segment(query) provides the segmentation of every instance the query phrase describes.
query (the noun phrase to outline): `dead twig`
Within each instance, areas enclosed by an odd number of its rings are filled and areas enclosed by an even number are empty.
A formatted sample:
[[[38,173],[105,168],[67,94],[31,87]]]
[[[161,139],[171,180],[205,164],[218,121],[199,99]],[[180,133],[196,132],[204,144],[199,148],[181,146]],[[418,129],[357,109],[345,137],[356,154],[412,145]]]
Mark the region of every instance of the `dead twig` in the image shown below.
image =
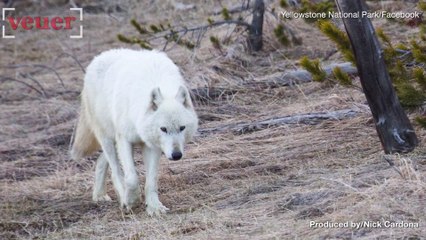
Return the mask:
[[[48,98],[48,94],[47,93],[43,87],[38,80],[33,77],[30,73],[19,73],[19,77],[20,76],[23,78],[29,79],[30,80],[36,84],[40,89],[42,92],[44,97],[47,98]]]
[[[391,159],[391,157],[385,155],[382,157],[392,168],[393,169],[394,169],[400,176],[404,178],[404,176],[400,170],[395,166],[393,159]]]
[[[165,33],[161,34],[157,34],[146,40],[150,41],[161,38],[166,38],[172,36],[176,34],[181,33],[187,34],[189,32],[203,31],[213,27],[220,26],[220,25],[233,24],[244,26],[248,29],[252,26],[246,22],[238,20],[222,20],[224,21],[219,21],[204,25],[190,28],[184,27],[180,27],[182,28],[178,30],[168,31]]]
[[[44,90],[45,89],[41,90],[40,90],[30,84],[29,84],[24,81],[19,80],[15,78],[7,77],[0,77],[0,82],[2,82],[11,81],[20,83],[32,89],[41,95],[46,98],[47,96]]]
[[[12,65],[2,66],[5,68],[15,68],[32,67],[41,68],[49,70],[53,72],[56,76],[58,80],[64,89],[65,89],[64,81],[63,80],[60,76],[58,72],[53,68],[46,65],[40,64],[14,64],[16,65]]]
[[[63,57],[69,57],[73,59],[79,66],[83,72],[84,73],[86,73],[85,69],[79,60],[73,55],[69,53],[65,52],[64,52],[59,55],[59,56],[55,58],[52,64],[53,68],[55,68],[55,66],[59,59]]]
[[[211,87],[207,87],[203,88],[199,88],[191,89],[190,92],[193,99],[200,102],[208,102],[208,101],[221,99],[224,96],[233,95],[237,93],[238,91],[239,90],[235,89],[217,88]]]

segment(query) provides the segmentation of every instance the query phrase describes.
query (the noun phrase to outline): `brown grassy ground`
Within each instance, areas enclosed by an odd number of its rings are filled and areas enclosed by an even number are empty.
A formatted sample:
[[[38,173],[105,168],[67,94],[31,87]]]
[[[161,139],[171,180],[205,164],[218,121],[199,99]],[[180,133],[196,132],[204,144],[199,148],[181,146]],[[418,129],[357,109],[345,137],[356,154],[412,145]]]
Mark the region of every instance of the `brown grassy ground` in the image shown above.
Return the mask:
[[[83,40],[71,40],[59,32],[41,32],[19,33],[15,40],[1,40],[0,76],[16,77],[29,72],[42,84],[49,96],[45,98],[27,87],[15,82],[0,83],[0,239],[264,239],[422,239],[426,234],[425,131],[415,127],[421,142],[414,154],[390,156],[400,174],[385,161],[364,96],[359,90],[337,87],[324,87],[317,83],[270,89],[245,90],[212,102],[197,105],[202,129],[242,121],[251,121],[277,116],[352,108],[360,112],[355,118],[338,121],[324,121],[316,125],[286,125],[240,135],[230,133],[212,134],[197,137],[195,142],[189,145],[186,158],[182,161],[172,162],[162,159],[160,181],[160,200],[172,210],[160,218],[149,218],[141,205],[133,214],[125,214],[119,209],[111,183],[108,190],[115,200],[110,203],[91,203],[91,193],[94,171],[94,157],[76,162],[69,159],[67,151],[79,108],[78,96],[82,86],[83,72],[70,57],[56,58],[63,52],[72,54],[85,66],[101,51],[115,47],[128,47],[116,41],[116,33],[132,33],[128,20],[134,16],[142,22],[171,20],[177,23],[185,22],[192,25],[205,20],[212,10],[221,8],[217,1],[204,1],[190,11],[174,11],[173,0],[158,4],[138,3],[134,1],[122,1],[120,5],[124,12],[85,15],[85,35]],[[266,20],[265,51],[252,56],[245,54],[243,38],[238,38],[236,43],[225,47],[223,55],[206,41],[194,52],[175,47],[168,53],[183,69],[191,87],[208,86],[233,87],[244,81],[296,68],[298,58],[302,55],[325,57],[335,48],[313,28],[301,21],[291,21],[292,28],[304,39],[304,45],[282,49],[271,35],[272,27],[278,21],[270,16]],[[322,222],[397,221],[420,223],[420,228],[310,228],[310,221]],[[392,34],[393,39],[408,40],[417,30],[377,19],[376,23]],[[15,68],[6,67],[15,64],[39,64],[55,67],[66,85],[62,87],[53,72],[35,67]],[[41,10],[43,14],[57,14],[62,8],[58,6],[47,10]],[[229,27],[214,29],[214,34],[223,36],[229,32]],[[342,61],[339,54],[333,54],[330,61]],[[138,165],[141,170],[142,158],[137,154]],[[385,7],[399,7],[392,3],[386,3]],[[104,1],[106,7],[114,1]],[[413,6],[401,4],[407,10]]]

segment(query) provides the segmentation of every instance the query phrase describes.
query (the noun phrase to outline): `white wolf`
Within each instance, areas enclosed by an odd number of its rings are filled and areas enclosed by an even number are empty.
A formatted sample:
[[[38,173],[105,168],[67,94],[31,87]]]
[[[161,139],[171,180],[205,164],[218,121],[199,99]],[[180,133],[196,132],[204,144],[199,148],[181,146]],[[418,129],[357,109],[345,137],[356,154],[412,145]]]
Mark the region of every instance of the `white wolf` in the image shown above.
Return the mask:
[[[146,172],[145,197],[148,215],[164,213],[168,209],[159,200],[157,190],[157,176],[159,161],[162,151],[169,160],[180,160],[184,150],[184,143],[190,140],[197,130],[198,124],[198,119],[193,107],[188,91],[178,68],[164,53],[156,51],[121,49],[113,49],[105,52],[96,57],[88,66],[81,98],[82,102],[80,115],[71,152],[72,159],[79,159],[101,148],[103,152],[97,161],[95,181],[93,192],[93,201],[110,200],[105,188],[106,171],[109,165],[111,169],[113,184],[119,197],[121,207],[131,208],[140,201],[141,196],[138,178],[133,157],[133,146],[139,143],[142,147],[143,155]]]

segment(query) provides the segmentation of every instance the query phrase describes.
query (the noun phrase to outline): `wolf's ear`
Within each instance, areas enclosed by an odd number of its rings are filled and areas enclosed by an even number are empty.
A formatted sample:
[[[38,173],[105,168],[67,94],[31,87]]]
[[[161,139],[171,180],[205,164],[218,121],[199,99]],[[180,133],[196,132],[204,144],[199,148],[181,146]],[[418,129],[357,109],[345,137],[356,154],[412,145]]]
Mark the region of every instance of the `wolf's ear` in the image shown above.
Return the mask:
[[[151,95],[151,107],[153,111],[157,110],[159,105],[160,105],[163,100],[163,97],[161,93],[160,88],[156,88],[152,90]]]
[[[176,100],[180,102],[187,108],[193,107],[191,102],[190,97],[187,90],[184,87],[180,86],[177,93],[176,98]]]

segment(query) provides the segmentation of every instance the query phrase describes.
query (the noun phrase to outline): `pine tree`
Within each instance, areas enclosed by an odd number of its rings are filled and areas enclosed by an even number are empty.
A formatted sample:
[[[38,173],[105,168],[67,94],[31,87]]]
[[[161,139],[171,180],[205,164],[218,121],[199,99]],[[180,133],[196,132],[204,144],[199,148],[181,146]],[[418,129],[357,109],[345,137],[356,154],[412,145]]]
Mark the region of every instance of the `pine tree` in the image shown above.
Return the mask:
[[[407,44],[402,43],[393,44],[387,34],[381,29],[377,29],[376,32],[382,43],[385,61],[387,65],[392,82],[401,103],[406,108],[412,110],[419,109],[425,106],[426,102],[426,74],[425,70],[426,62],[426,26],[424,23],[420,25],[419,37]],[[349,40],[345,32],[341,30],[329,20],[318,20],[318,26],[321,32],[337,45],[338,49],[346,60],[355,63],[355,59],[351,47]],[[306,56],[300,60],[300,65],[313,75],[314,80],[321,77],[319,60],[309,60]],[[346,76],[336,68],[333,72],[335,82],[339,83],[346,86],[351,85],[351,80],[349,76]],[[423,116],[416,117],[416,122],[421,126],[426,128],[426,117],[423,112]],[[419,8],[426,12],[426,3],[419,3]],[[333,82],[333,79],[322,79],[322,81]]]

